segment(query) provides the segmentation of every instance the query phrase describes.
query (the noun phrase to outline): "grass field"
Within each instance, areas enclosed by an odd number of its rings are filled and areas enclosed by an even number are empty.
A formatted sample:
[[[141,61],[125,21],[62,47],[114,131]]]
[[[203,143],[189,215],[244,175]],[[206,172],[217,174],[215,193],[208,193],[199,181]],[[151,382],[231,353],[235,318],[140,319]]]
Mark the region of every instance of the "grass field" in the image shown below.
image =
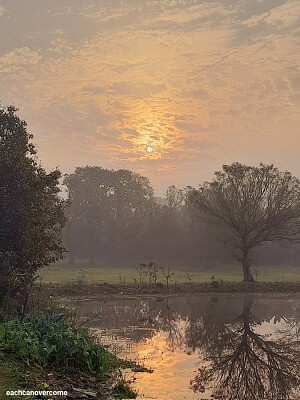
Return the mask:
[[[119,268],[115,267],[89,266],[78,264],[72,266],[65,263],[55,264],[49,267],[39,271],[39,276],[44,283],[60,283],[76,281],[88,283],[129,283],[140,282],[140,276],[136,267],[127,267]],[[169,284],[188,282],[199,283],[211,282],[213,275],[215,280],[222,280],[228,282],[236,282],[242,280],[242,268],[238,265],[232,266],[225,266],[218,268],[208,268],[202,267],[191,269],[170,269],[172,276]],[[290,266],[255,266],[252,268],[253,276],[260,282],[300,282],[300,267]],[[157,282],[165,283],[166,279],[160,270],[157,275]],[[142,282],[147,283],[149,278],[143,275]]]

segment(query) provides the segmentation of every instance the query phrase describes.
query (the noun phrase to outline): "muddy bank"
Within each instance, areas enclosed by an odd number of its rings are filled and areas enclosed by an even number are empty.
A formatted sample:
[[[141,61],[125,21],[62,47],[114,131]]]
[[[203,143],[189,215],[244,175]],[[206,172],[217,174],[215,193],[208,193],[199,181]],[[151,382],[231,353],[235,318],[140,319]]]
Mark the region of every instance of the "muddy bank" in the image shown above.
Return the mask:
[[[0,400],[7,400],[8,396],[6,394],[7,390],[14,390],[37,391],[41,390],[56,391],[60,390],[68,392],[67,396],[59,396],[62,400],[66,399],[71,400],[87,399],[88,395],[101,400],[117,400],[112,391],[112,387],[114,383],[114,379],[107,375],[106,381],[101,383],[95,381],[95,378],[82,374],[75,376],[69,376],[65,374],[36,367],[30,367],[19,361],[10,357],[5,357],[4,354],[0,354],[1,359],[0,370]],[[37,398],[34,396],[27,396],[26,399],[33,398]]]
[[[252,283],[240,282],[222,282],[224,283],[215,282],[214,284],[202,283],[201,284],[191,283],[176,284],[168,286],[160,284],[154,285],[120,284],[111,284],[107,283],[99,284],[83,284],[73,283],[55,284],[51,283],[44,286],[51,294],[60,296],[64,295],[93,296],[98,296],[131,295],[135,296],[149,294],[158,295],[210,293],[296,293],[300,293],[300,282],[256,282]]]

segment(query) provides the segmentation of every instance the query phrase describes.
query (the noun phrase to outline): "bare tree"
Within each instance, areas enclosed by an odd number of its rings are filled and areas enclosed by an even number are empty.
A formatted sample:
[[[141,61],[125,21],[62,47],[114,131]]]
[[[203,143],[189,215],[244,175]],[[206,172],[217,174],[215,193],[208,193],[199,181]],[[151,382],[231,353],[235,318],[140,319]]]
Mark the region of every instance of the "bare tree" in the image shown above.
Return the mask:
[[[223,224],[226,244],[233,250],[234,257],[242,264],[244,277],[244,281],[254,281],[250,268],[254,249],[268,242],[282,243],[287,242],[294,243],[299,242],[300,236],[300,180],[288,172],[281,172],[272,165],[261,164],[257,167],[246,166],[239,163],[234,163],[230,165],[223,165],[223,171],[216,172],[214,180],[201,185],[198,190],[191,188],[188,197],[191,204],[200,210],[202,218],[208,222],[214,222]]]
[[[199,321],[194,327],[197,331],[192,334],[200,339],[198,346],[202,344],[205,359],[209,363],[200,367],[196,376],[191,382],[191,386],[194,391],[204,392],[210,388],[213,393],[212,397],[216,399],[239,400],[237,399],[250,400],[267,399],[274,400],[280,399],[284,400],[299,398],[300,372],[300,364],[299,359],[300,355],[298,338],[283,335],[275,341],[269,334],[259,334],[254,331],[257,323],[251,311],[254,298],[244,298],[243,312],[235,321],[219,326],[216,333],[211,329],[204,328],[207,321]]]

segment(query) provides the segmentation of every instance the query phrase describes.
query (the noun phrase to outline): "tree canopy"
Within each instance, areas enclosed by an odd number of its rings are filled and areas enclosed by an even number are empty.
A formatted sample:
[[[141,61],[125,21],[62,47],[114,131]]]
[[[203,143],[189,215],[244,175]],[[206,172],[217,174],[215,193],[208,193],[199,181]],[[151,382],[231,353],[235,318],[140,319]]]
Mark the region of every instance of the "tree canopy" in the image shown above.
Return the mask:
[[[138,247],[139,241],[145,236],[147,227],[150,222],[153,211],[156,206],[154,201],[153,190],[147,178],[128,170],[109,170],[99,167],[86,167],[77,168],[73,174],[66,176],[64,183],[68,189],[71,206],[68,212],[68,223],[66,235],[67,246],[72,254],[78,246],[80,241],[81,248],[92,264],[98,255],[104,256],[113,255],[114,260],[121,255],[130,257],[129,251]],[[77,232],[76,237],[73,232]]]
[[[189,199],[190,203],[199,210],[203,219],[221,224],[225,227],[225,239],[227,244],[233,251],[234,257],[243,264],[244,281],[254,281],[250,268],[254,249],[268,242],[282,243],[287,242],[294,243],[299,242],[300,236],[300,180],[288,172],[282,172],[272,165],[261,164],[257,167],[248,166],[237,163],[223,166],[223,171],[216,172],[214,180],[203,184],[197,189],[190,190]]]
[[[66,203],[59,195],[60,190],[58,185],[61,174],[58,168],[48,174],[40,165],[37,158],[35,145],[31,142],[33,136],[27,132],[26,123],[17,116],[17,109],[12,106],[0,109],[0,275],[5,287],[9,286],[17,291],[21,288],[25,290],[38,269],[63,257],[64,249],[61,243],[61,231],[65,222],[64,210]]]

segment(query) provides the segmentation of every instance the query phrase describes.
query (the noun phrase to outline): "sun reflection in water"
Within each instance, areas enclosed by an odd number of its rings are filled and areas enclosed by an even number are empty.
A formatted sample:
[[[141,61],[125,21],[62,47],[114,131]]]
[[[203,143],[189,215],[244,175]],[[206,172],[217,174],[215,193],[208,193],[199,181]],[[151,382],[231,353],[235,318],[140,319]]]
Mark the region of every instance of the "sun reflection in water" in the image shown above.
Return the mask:
[[[138,400],[146,400],[150,399],[163,400],[185,400],[183,399],[195,400],[199,400],[199,395],[192,392],[189,387],[191,376],[191,370],[196,369],[196,366],[199,361],[199,354],[187,354],[184,350],[177,347],[170,347],[168,333],[160,331],[155,333],[151,338],[148,338],[132,347],[132,353],[136,354],[139,361],[145,364],[148,368],[153,369],[153,373],[144,373],[136,375],[137,379],[132,385],[135,390],[139,393]],[[172,381],[172,387],[169,386]]]

